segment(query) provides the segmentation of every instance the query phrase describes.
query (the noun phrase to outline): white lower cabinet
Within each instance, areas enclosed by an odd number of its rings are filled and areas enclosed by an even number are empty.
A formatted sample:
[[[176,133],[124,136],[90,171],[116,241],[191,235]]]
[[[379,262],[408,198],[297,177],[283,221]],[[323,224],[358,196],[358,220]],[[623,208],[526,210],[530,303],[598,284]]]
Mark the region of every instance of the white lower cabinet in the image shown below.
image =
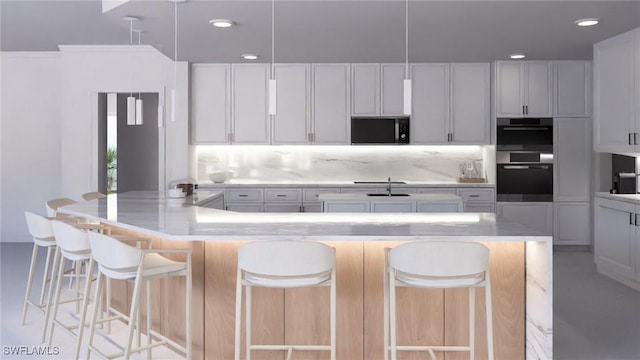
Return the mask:
[[[399,212],[401,213],[412,212],[416,212],[416,202],[398,201],[370,201],[370,212],[377,213],[395,213]]]
[[[318,198],[319,194],[336,193],[340,193],[340,188],[303,188],[302,191],[302,197],[303,201],[302,206],[302,212],[322,212],[322,202]]]
[[[363,212],[367,213],[370,212],[370,203],[367,201],[360,201],[344,202],[323,202],[323,212]]]
[[[421,213],[442,212],[462,212],[462,208],[461,208],[460,204],[452,203],[446,204],[448,203],[444,203],[422,202],[418,201],[416,204],[416,208],[415,212]]]
[[[556,202],[554,205],[553,241],[554,245],[591,245],[590,229],[591,219],[590,202]]]
[[[497,202],[497,215],[523,224],[535,229],[542,231],[546,235],[552,235],[553,231],[553,202]]]
[[[264,212],[301,212],[303,206],[299,203],[282,203],[266,202],[264,205]]]
[[[640,290],[640,274],[638,270],[640,235],[640,205],[596,197],[594,203],[594,215],[595,225],[594,248],[595,261],[598,271],[634,287]]]
[[[225,210],[239,212],[264,212],[264,207],[263,203],[226,203],[225,208]]]
[[[475,212],[482,213],[480,212],[489,213],[495,213],[496,211],[495,207],[495,203],[472,203],[466,202],[468,203],[465,203],[463,211],[466,212]]]

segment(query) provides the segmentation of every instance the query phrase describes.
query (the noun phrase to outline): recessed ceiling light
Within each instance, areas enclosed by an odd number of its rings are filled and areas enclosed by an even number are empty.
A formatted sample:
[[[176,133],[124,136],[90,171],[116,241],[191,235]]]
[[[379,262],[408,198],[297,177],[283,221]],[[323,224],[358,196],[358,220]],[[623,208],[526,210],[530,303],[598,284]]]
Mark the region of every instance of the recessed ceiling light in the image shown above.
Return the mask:
[[[582,27],[593,26],[598,24],[599,23],[599,19],[595,18],[585,18],[587,19],[583,19],[577,20],[576,19],[575,24]]]
[[[258,59],[259,56],[255,54],[242,54],[241,57],[246,60],[254,60]]]
[[[216,27],[226,28],[235,25],[235,22],[231,21],[233,20],[223,19],[212,19],[214,20],[210,20],[210,24],[211,24]]]
[[[511,59],[521,59],[525,58],[525,54],[511,54],[509,55]]]

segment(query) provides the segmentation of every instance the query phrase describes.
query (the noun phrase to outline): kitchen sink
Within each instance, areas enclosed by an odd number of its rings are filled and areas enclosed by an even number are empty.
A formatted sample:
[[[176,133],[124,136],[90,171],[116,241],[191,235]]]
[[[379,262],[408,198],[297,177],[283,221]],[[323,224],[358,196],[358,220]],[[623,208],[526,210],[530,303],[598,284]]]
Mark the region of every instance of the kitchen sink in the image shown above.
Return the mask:
[[[393,197],[400,196],[408,196],[411,194],[407,194],[397,193],[393,194],[377,193],[368,193],[367,196],[387,197],[389,196]]]

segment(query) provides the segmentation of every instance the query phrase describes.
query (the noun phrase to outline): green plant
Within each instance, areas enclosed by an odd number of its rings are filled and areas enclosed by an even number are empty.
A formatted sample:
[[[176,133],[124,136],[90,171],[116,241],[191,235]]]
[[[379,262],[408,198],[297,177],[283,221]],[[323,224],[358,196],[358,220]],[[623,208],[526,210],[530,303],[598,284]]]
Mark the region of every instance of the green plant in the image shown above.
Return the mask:
[[[107,175],[107,192],[109,193],[114,192],[117,179],[117,149],[113,146],[109,146],[106,153]]]

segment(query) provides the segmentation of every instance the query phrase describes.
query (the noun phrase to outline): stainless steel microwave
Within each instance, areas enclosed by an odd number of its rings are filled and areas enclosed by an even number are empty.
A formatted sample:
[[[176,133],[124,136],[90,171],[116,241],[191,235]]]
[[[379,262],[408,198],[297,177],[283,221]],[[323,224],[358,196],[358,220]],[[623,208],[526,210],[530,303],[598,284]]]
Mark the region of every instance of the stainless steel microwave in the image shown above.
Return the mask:
[[[351,144],[409,144],[410,140],[409,131],[409,117],[352,117],[351,122]]]

